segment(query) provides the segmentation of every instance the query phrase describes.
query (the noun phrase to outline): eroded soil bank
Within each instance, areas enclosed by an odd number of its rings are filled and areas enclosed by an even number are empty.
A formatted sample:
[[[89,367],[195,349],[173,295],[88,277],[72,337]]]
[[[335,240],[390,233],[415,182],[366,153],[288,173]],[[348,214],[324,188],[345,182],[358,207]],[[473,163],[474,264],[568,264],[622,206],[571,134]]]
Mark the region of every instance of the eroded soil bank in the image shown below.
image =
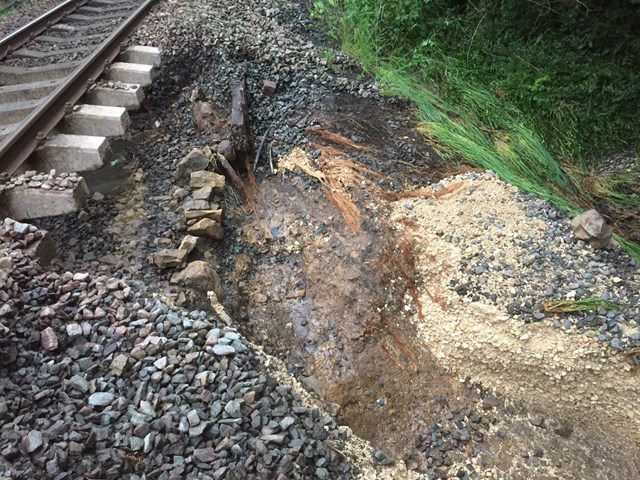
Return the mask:
[[[227,186],[223,198],[225,236],[192,253],[216,269],[227,295],[223,303],[239,331],[279,361],[281,378],[300,383],[315,401],[358,435],[343,453],[362,478],[632,479],[639,478],[637,389],[638,269],[616,245],[595,253],[571,237],[568,219],[545,202],[521,195],[484,172],[449,172],[417,132],[412,113],[401,101],[379,99],[376,86],[360,79],[357,67],[341,54],[329,55],[335,66],[322,57],[305,32],[307,15],[297,2],[194,2],[172,2],[152,16],[140,37],[167,46],[164,71],[150,93],[146,109],[133,115],[133,136],[113,168],[130,176],[119,191],[105,187],[106,198],[90,202],[83,217],[48,220],[41,225],[55,232],[61,255],[60,265],[71,271],[126,272],[137,280],[137,286],[176,304],[213,312],[204,291],[183,289],[169,283],[173,270],[159,270],[149,263],[149,254],[164,248],[177,248],[186,231],[179,205],[174,163],[195,147],[212,149],[228,135],[229,85],[242,74],[249,77],[251,125],[256,145],[269,126],[275,125],[267,144],[277,170],[272,173],[265,155],[259,164],[252,193],[256,207],[252,213],[240,193]],[[625,305],[619,310],[550,314],[540,307],[551,299],[602,296]],[[211,101],[217,115],[215,128],[203,133],[193,124],[192,107],[199,98]],[[275,97],[261,97],[261,80],[279,75],[280,89]],[[167,22],[168,10],[179,22]]]
[[[336,416],[355,432],[418,473],[445,476],[465,473],[476,478],[636,478],[638,470],[637,397],[637,370],[625,355],[572,328],[556,328],[561,318],[554,314],[537,323],[525,323],[498,301],[461,296],[452,279],[465,273],[470,252],[501,252],[509,263],[526,264],[528,251],[513,240],[533,241],[533,236],[543,236],[549,225],[528,214],[518,193],[489,174],[466,173],[415,197],[388,203],[380,197],[376,175],[351,191],[363,213],[362,231],[354,234],[336,208],[305,176],[282,171],[260,183],[257,216],[246,216],[235,238],[246,247],[233,261],[232,284],[237,285],[237,313],[249,335],[283,360],[304,385],[327,402],[336,403]],[[480,285],[509,297],[510,279],[490,272]],[[504,225],[488,230],[476,219],[489,211]],[[594,253],[579,245],[580,255],[591,257]],[[444,187],[445,194],[434,198],[430,194]],[[455,185],[453,193],[446,193],[446,186]],[[624,281],[638,282],[631,276]]]

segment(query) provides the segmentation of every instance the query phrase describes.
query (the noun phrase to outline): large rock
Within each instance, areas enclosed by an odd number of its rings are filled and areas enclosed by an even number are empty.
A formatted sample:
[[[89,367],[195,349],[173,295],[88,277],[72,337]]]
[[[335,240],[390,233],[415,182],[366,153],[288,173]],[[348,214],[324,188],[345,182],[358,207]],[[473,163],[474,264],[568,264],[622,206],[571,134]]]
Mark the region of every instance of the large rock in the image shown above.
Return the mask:
[[[221,224],[209,218],[203,218],[187,228],[187,233],[198,236],[203,236],[215,239],[224,239],[224,232]]]
[[[199,289],[203,291],[209,290],[213,290],[220,299],[223,292],[220,279],[216,271],[205,261],[195,261],[188,264],[186,268],[173,274],[170,282],[188,287]]]
[[[151,254],[152,261],[157,267],[162,268],[172,268],[180,266],[186,259],[189,252],[187,250],[179,249],[164,249]]]
[[[205,170],[209,166],[210,160],[201,149],[193,148],[191,152],[181,159],[176,165],[176,177],[181,178],[186,177],[192,173],[192,172]]]
[[[189,253],[194,250],[197,246],[199,238],[195,236],[190,235],[186,235],[181,241],[179,248]]]
[[[608,225],[603,218],[596,210],[592,209],[574,218],[571,223],[572,229],[576,237],[590,244],[592,248],[597,249],[605,247],[609,242],[612,236],[612,227]]]
[[[212,125],[215,119],[215,113],[213,105],[210,102],[198,101],[193,104],[192,111],[193,121],[199,130],[207,132],[211,130]]]
[[[222,140],[216,148],[216,153],[224,156],[229,163],[233,163],[236,159],[236,155],[233,146],[229,140]]]
[[[204,171],[195,171],[190,174],[190,182],[189,187],[192,189],[199,189],[205,187],[211,187],[214,193],[222,193],[225,185],[225,177],[214,172]]]

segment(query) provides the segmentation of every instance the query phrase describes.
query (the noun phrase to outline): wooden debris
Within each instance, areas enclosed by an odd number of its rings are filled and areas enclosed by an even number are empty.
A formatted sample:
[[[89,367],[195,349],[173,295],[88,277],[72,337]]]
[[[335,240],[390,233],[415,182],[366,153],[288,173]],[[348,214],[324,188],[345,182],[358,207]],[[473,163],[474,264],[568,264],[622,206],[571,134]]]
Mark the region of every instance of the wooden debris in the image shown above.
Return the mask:
[[[246,80],[243,78],[232,90],[232,101],[231,124],[230,128],[231,140],[237,155],[242,158],[248,154],[251,149],[251,145],[248,125],[249,123],[248,106],[246,96]]]
[[[316,127],[311,128],[311,131],[317,134],[323,138],[335,144],[341,145],[350,148],[358,150],[365,150],[368,148],[363,145],[357,143],[341,135],[328,131],[316,126]]]
[[[271,96],[275,94],[277,87],[277,83],[274,81],[269,80],[265,80],[264,84],[263,85],[263,96]]]

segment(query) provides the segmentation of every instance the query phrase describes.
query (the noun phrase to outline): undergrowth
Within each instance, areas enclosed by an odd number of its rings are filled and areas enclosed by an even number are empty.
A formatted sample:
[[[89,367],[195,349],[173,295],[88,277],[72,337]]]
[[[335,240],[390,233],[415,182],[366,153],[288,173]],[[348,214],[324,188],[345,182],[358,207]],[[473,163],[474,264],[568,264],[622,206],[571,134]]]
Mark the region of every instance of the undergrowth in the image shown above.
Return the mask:
[[[418,106],[422,130],[442,156],[455,161],[459,159],[496,172],[506,181],[545,198],[573,214],[596,206],[615,225],[618,240],[636,259],[640,259],[640,236],[638,164],[622,172],[599,175],[597,157],[634,145],[640,131],[640,118],[635,111],[640,101],[640,36],[640,5],[634,0],[618,0],[605,4],[595,0],[579,4],[570,0],[526,1],[477,0],[473,3],[462,0],[316,0],[314,13],[325,20],[345,52],[359,59],[365,70],[375,75],[387,94],[405,96]]]

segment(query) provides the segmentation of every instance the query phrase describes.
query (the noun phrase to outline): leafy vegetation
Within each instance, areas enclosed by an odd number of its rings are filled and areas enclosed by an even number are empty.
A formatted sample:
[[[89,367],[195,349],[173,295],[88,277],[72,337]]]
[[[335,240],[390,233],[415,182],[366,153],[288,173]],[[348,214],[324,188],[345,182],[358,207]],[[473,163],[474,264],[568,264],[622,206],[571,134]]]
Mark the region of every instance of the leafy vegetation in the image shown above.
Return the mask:
[[[613,310],[620,310],[625,306],[610,301],[599,298],[590,297],[576,300],[569,300],[557,299],[546,302],[542,307],[543,311],[551,313],[567,313],[585,311],[592,311],[600,309]]]
[[[359,59],[366,70],[374,74],[387,93],[408,97],[418,106],[423,130],[443,156],[454,160],[461,158],[470,163],[496,172],[504,179],[530,192],[545,196],[561,208],[574,212],[595,206],[613,220],[618,232],[628,239],[622,243],[640,259],[640,247],[631,240],[640,240],[640,219],[634,216],[640,205],[637,165],[628,171],[603,175],[596,173],[597,157],[634,145],[640,131],[640,117],[634,112],[640,101],[640,21],[640,6],[638,0],[626,0],[577,2],[570,0],[523,1],[475,0],[315,0],[315,14],[325,19],[345,51]]]

